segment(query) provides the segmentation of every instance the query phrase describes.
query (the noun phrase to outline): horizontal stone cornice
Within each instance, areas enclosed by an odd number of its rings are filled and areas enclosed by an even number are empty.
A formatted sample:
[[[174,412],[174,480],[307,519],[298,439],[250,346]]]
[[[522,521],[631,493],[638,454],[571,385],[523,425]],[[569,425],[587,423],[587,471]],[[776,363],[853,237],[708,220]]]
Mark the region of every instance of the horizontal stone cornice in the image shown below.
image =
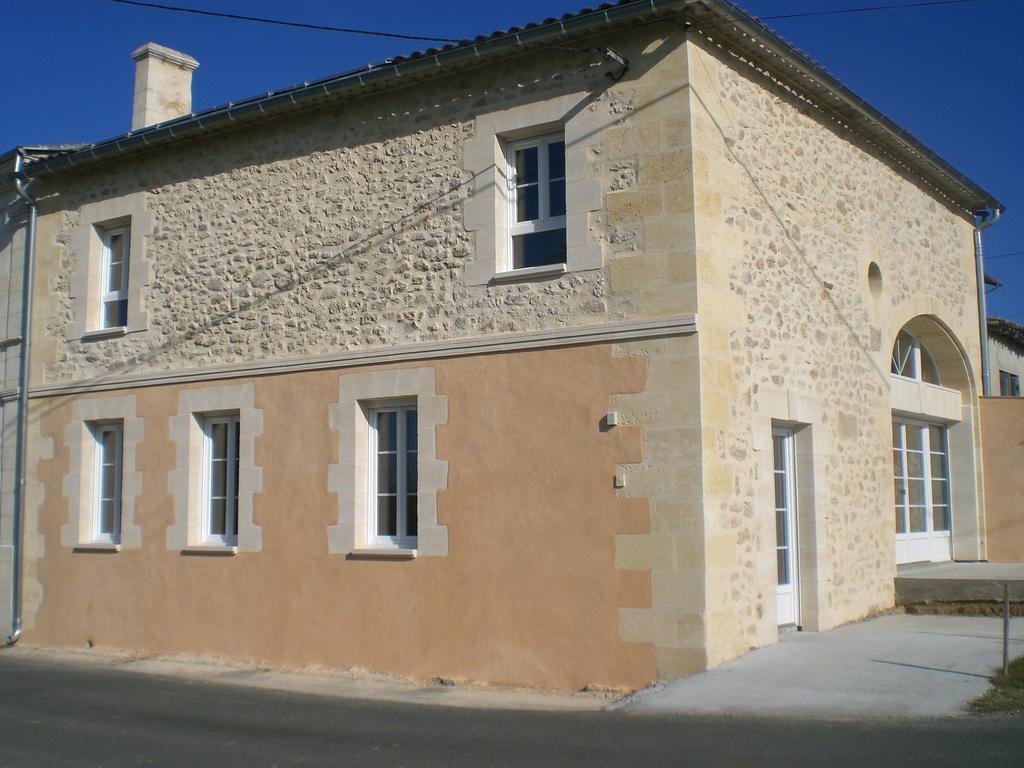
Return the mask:
[[[596,343],[612,343],[697,333],[697,315],[689,314],[649,320],[635,320],[520,333],[454,339],[442,341],[370,348],[282,359],[250,361],[236,364],[138,373],[117,373],[88,379],[39,385],[30,388],[29,397],[35,399],[65,395],[198,382],[329,369],[517,351]]]

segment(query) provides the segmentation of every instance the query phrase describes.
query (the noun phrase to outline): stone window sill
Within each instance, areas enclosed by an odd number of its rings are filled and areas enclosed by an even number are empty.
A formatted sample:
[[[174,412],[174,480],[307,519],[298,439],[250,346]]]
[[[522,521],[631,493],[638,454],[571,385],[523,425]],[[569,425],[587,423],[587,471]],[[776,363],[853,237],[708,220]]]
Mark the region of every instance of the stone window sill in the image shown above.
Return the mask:
[[[492,279],[493,283],[500,283],[515,282],[525,280],[549,278],[558,277],[567,273],[567,266],[564,262],[559,264],[547,265],[518,269],[496,273]]]
[[[348,557],[354,559],[415,559],[417,555],[417,550],[408,548],[376,547],[357,548],[350,553]]]
[[[110,553],[115,553],[121,551],[121,545],[110,542],[85,542],[77,544],[73,547],[73,551],[85,553],[89,552]]]
[[[237,554],[238,550],[237,546],[219,545],[192,545],[182,549],[181,554],[187,556],[232,556]]]
[[[81,340],[85,342],[125,336],[127,333],[127,326],[119,326],[119,327],[99,329],[86,332],[82,335]]]

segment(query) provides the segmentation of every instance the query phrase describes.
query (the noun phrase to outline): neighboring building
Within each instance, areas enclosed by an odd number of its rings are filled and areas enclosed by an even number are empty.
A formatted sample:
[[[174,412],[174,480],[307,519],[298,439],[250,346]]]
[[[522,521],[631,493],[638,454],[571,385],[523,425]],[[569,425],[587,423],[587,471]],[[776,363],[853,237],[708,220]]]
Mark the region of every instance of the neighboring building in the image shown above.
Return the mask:
[[[633,0],[423,53],[193,115],[186,95],[194,60],[155,45],[140,49],[133,133],[27,164],[40,205],[26,508],[25,643],[219,655],[270,664],[338,666],[556,687],[631,686],[695,672],[776,640],[783,624],[821,630],[893,607],[896,562],[986,557],[979,449],[980,344],[972,213],[1002,205],[806,58],[724,1]]]
[[[989,352],[993,394],[1006,397],[1022,397],[1021,383],[1024,378],[1024,326],[1005,319],[992,317],[987,320],[989,339]]]

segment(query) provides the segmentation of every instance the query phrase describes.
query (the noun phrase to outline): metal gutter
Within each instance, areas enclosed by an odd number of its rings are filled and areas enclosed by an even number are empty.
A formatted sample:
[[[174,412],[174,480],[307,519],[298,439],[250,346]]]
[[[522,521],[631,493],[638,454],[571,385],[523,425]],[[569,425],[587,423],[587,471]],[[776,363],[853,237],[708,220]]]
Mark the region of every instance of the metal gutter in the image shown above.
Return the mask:
[[[981,349],[982,395],[986,397],[991,395],[991,369],[988,339],[987,304],[985,285],[983,241],[983,231],[998,222],[1002,211],[998,209],[983,209],[975,212],[976,222],[974,232],[974,239],[979,317],[979,333]]]
[[[23,272],[21,308],[21,345],[16,436],[14,503],[12,519],[12,579],[11,630],[5,644],[12,645],[18,641],[22,632],[22,610],[23,528],[26,476],[28,397],[31,354],[31,332],[35,259],[37,204],[29,190],[32,182],[26,183],[23,176],[24,158],[20,152],[15,158],[14,186],[17,193],[27,205],[29,216],[25,233],[26,242]]]
[[[736,6],[723,0],[624,0],[521,29],[516,28],[457,45],[427,51],[373,65],[158,124],[26,166],[27,176],[40,177],[129,154],[246,122],[311,107],[335,99],[360,95],[441,74],[446,70],[522,53],[526,50],[674,14],[718,44],[728,44],[741,59],[760,67],[798,94],[811,95],[813,104],[840,128],[861,136],[880,154],[918,178],[968,216],[978,209],[1006,210],[1003,204],[906,131],[852,92],[817,63]]]

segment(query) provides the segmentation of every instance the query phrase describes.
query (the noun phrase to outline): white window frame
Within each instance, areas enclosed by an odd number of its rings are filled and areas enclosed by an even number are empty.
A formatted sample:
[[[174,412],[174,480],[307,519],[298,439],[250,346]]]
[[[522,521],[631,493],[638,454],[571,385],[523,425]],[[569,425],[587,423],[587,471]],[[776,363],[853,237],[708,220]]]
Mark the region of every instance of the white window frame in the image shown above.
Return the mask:
[[[904,379],[929,383],[941,386],[941,379],[938,372],[938,367],[931,354],[924,346],[917,336],[904,328],[898,335],[893,345],[891,357],[891,374]],[[897,347],[900,343],[900,339],[904,335],[910,339],[910,345],[901,359],[897,357]],[[928,382],[923,376],[925,358],[935,372],[936,381]]]
[[[550,198],[549,153],[551,144],[560,143],[565,144],[565,131],[511,142],[506,144],[506,177],[508,181],[508,229],[507,250],[508,258],[507,271],[516,271],[537,267],[515,267],[515,237],[530,234],[561,229],[565,231],[567,218],[565,214],[554,216],[550,216]],[[538,147],[538,219],[522,222],[518,221],[518,184],[516,164],[516,152],[532,147]],[[568,211],[568,188],[566,188],[566,205]],[[568,170],[562,180],[567,184]]]
[[[406,455],[406,442],[405,415],[397,418],[396,439],[397,486],[396,491],[396,535],[380,535],[378,528],[378,460],[379,437],[377,425],[379,415],[391,412],[405,414],[411,411],[417,413],[417,425],[419,421],[417,402],[408,400],[376,405],[367,410],[368,433],[367,462],[367,522],[368,542],[371,547],[416,550],[419,536],[409,535],[406,529],[407,522],[407,502],[410,495],[419,497],[418,488],[410,490],[407,485],[407,472],[406,461],[397,459]],[[419,439],[417,439],[417,479],[419,476]]]
[[[338,401],[329,407],[329,428],[338,435],[337,452],[339,463],[328,465],[327,489],[337,497],[337,519],[327,530],[328,553],[350,557],[407,559],[425,557],[445,557],[449,554],[447,526],[439,523],[438,492],[448,489],[448,462],[437,455],[437,430],[448,422],[448,396],[437,393],[434,367],[383,368],[369,372],[347,373],[339,376]],[[414,402],[417,406],[417,533],[415,549],[376,546],[371,542],[368,487],[370,459],[369,410],[389,404]]]
[[[91,539],[93,543],[120,545],[121,529],[124,462],[124,430],[122,421],[96,421],[88,424],[94,442],[93,457],[93,487],[91,497]],[[115,467],[115,487],[113,491],[114,510],[112,530],[102,531],[103,469],[109,462]],[[110,432],[116,435],[114,457],[108,457],[103,446],[103,435]]]
[[[772,428],[773,450],[773,489],[777,491],[777,477],[782,476],[784,499],[779,499],[776,492],[773,502],[776,530],[776,561],[777,613],[780,625],[802,626],[801,605],[801,582],[799,548],[799,512],[796,473],[796,431],[791,427],[776,426]],[[787,569],[787,582],[779,580],[778,567],[779,553],[784,549]],[[778,541],[779,514],[782,514],[785,534],[783,543]],[[776,439],[780,442],[782,465],[775,464],[776,449]],[[783,607],[788,609],[783,617]]]
[[[899,467],[894,467],[894,484],[899,480],[902,484],[899,504],[894,503],[894,513],[898,511],[901,515],[904,531],[896,533],[897,544],[906,543],[909,558],[904,562],[920,562],[926,559],[944,561],[949,559],[945,552],[951,546],[953,523],[953,479],[951,470],[949,429],[945,424],[901,417],[893,417],[893,425],[898,428],[900,436],[893,444],[893,451],[898,455]],[[918,430],[920,434],[922,476],[913,478],[923,483],[923,505],[923,512],[925,527],[923,531],[911,531],[909,492],[908,442],[907,434],[908,430]],[[945,483],[945,504],[936,504],[933,484],[937,480]],[[932,469],[932,455],[942,456],[945,477],[937,478]],[[941,529],[935,528],[934,519],[936,507],[945,507],[946,528]],[[941,429],[942,438],[940,449],[935,451],[931,438],[931,428]],[[927,559],[919,555],[925,544],[913,545],[923,540],[929,549]],[[932,557],[933,538],[942,554],[938,557]]]
[[[237,522],[238,518],[239,458],[237,451],[240,445],[240,414],[236,412],[205,414],[200,418],[203,436],[203,479],[201,531],[203,544],[208,545],[232,547],[237,546],[238,537]],[[225,532],[217,535],[211,531],[212,523],[212,501],[213,445],[212,426],[224,423],[228,428],[225,487]]]
[[[105,330],[124,327],[127,322],[127,310],[129,274],[131,263],[131,225],[118,226],[100,229],[98,234],[103,245],[100,291],[100,314],[98,328]],[[121,275],[121,283],[117,290],[109,290],[109,276],[112,265],[113,251],[111,244],[112,238],[118,235],[122,236],[123,248],[123,257]],[[122,302],[126,303],[126,321],[125,325],[106,325],[106,309],[108,304]]]

